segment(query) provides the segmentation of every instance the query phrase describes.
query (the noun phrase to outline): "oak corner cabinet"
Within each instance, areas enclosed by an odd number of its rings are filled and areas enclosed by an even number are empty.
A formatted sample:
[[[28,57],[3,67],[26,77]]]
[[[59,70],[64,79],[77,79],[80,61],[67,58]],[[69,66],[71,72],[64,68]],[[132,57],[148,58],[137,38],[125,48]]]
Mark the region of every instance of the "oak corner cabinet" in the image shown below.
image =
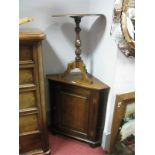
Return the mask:
[[[49,82],[49,92],[51,108],[51,125],[50,129],[52,133],[60,134],[74,138],[88,143],[93,147],[101,145],[102,141],[102,134],[104,127],[106,108],[108,96],[110,88],[108,86],[97,79],[91,75],[91,79],[93,80],[93,84],[83,83],[78,82],[75,80],[80,78],[80,74],[71,74],[65,79],[61,78],[61,74],[56,74],[52,75],[46,75]]]
[[[24,155],[46,155],[50,154],[50,151],[48,141],[48,133],[46,125],[47,125],[46,120],[45,97],[43,69],[42,62],[41,40],[45,39],[45,35],[42,31],[34,29],[21,29],[19,35],[19,91],[19,154]]]

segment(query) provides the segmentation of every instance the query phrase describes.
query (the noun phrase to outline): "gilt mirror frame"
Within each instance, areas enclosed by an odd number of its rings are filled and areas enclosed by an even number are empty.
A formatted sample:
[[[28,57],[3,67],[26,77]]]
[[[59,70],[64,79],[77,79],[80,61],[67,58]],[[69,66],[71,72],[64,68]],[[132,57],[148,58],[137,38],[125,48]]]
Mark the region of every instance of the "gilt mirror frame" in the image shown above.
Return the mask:
[[[112,37],[114,37],[114,39],[118,47],[123,54],[127,57],[135,57],[135,10],[135,0],[115,0],[114,6],[113,17],[113,23],[111,28],[111,32],[110,32]]]
[[[128,30],[127,23],[127,15],[128,17],[127,12],[129,8],[129,0],[123,0],[123,6],[122,4],[123,8],[122,6],[121,21],[121,27],[124,38],[129,46],[129,48],[134,49],[135,49],[135,42],[133,38],[131,36]]]

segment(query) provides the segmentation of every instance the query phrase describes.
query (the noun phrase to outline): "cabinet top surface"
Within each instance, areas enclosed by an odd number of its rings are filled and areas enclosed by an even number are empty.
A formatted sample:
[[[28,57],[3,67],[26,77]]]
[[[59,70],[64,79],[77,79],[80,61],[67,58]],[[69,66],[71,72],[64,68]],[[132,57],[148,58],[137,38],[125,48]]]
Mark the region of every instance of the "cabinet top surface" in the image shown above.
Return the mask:
[[[25,41],[23,40],[27,41],[26,40],[34,41],[41,40],[45,39],[46,35],[43,33],[44,32],[38,29],[20,29],[19,33],[19,37],[20,41]]]
[[[55,74],[47,75],[47,79],[55,81],[64,83],[72,85],[74,85],[85,88],[89,89],[100,90],[105,89],[110,87],[93,76],[90,76],[89,74],[91,81],[92,79],[93,83],[89,83],[87,82],[81,81],[81,75],[76,73],[72,74],[74,73],[71,74],[65,78],[62,78],[62,74]]]

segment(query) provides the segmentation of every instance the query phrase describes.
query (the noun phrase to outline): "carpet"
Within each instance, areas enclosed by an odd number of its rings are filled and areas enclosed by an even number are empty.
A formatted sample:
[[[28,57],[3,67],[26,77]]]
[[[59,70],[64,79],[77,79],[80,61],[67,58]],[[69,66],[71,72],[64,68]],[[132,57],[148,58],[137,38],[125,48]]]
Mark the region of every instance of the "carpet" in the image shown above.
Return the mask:
[[[105,155],[105,154],[104,150],[100,147],[98,147],[92,148],[89,144],[79,141],[66,137],[62,136],[49,134],[49,142],[51,149],[51,155]]]

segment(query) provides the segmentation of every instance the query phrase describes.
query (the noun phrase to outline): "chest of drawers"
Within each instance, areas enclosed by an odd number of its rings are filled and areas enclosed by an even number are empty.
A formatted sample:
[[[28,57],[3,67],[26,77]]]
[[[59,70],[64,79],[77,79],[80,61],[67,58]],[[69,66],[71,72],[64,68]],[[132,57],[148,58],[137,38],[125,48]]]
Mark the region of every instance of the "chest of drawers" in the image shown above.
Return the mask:
[[[34,155],[37,154],[41,155],[48,154],[50,153],[48,141],[48,134],[46,124],[46,119],[45,98],[44,81],[42,61],[41,41],[45,38],[45,34],[39,30],[34,29],[32,30],[20,30],[19,39],[19,48],[20,46],[19,53],[19,153],[22,154]]]

